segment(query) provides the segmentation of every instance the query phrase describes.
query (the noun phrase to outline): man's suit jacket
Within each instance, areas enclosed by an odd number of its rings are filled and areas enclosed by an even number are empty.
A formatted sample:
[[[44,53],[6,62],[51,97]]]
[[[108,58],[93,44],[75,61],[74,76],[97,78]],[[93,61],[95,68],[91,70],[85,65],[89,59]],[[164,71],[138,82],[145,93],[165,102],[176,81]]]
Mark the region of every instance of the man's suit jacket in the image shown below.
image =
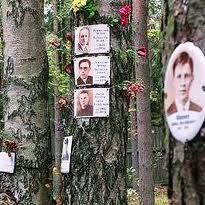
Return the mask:
[[[78,45],[78,50],[79,52],[88,53],[89,49],[88,45],[87,45],[83,47],[79,42]]]
[[[88,79],[87,77],[86,83],[79,77],[78,77],[77,81],[77,85],[87,85],[87,84],[92,85],[93,83],[93,77],[92,76],[88,76]]]
[[[169,116],[177,112],[178,112],[177,109],[176,103],[174,101],[167,110],[167,115]],[[202,108],[198,105],[195,103],[191,101],[190,102],[189,111],[201,112],[202,110]]]
[[[84,109],[82,109],[78,111],[77,116],[93,116],[93,106],[89,105]]]

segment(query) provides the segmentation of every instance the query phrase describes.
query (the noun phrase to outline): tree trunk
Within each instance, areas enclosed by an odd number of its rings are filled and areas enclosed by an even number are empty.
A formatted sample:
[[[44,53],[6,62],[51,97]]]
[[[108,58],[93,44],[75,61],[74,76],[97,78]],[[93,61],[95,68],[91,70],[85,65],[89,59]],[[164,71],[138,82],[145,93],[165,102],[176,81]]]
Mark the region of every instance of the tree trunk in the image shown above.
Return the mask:
[[[170,136],[169,143],[169,189],[168,195],[170,200],[170,204],[175,205],[200,205],[205,204],[205,165],[204,160],[205,156],[204,135],[204,124],[202,128],[194,139],[188,143],[182,144]],[[205,13],[205,1],[201,0],[192,0],[186,1],[180,0],[178,1],[164,1],[164,17],[163,22],[164,38],[165,40],[163,50],[164,51],[162,60],[165,68],[169,60],[168,59],[176,46],[183,42],[190,41],[200,48],[204,53],[205,43],[204,35],[205,29],[205,17],[200,14]]]
[[[62,205],[63,201],[63,199],[61,195],[62,191],[62,181],[61,166],[61,162],[62,146],[64,134],[62,130],[58,127],[62,126],[62,114],[58,104],[60,97],[59,89],[59,85],[57,80],[55,80],[54,85],[55,83],[54,92],[54,110],[55,110],[54,114],[55,137],[54,150],[55,156],[55,160],[53,172],[53,199],[56,201],[57,205]],[[54,14],[53,31],[54,35],[58,37],[60,34],[58,15],[59,8],[59,4],[58,0],[53,0],[53,8]],[[60,74],[61,66],[61,55],[60,51],[56,48],[55,55],[55,63],[58,70],[59,68],[59,72]]]
[[[140,204],[145,205],[154,205],[154,192],[153,169],[153,145],[151,133],[151,122],[150,99],[150,73],[148,60],[148,56],[143,56],[145,57],[139,56],[136,52],[136,63],[135,67],[136,71],[136,79],[143,80],[145,88],[143,92],[138,94],[137,99],[137,131],[138,139],[139,161],[139,186]],[[134,24],[135,28],[134,29],[135,33],[134,37],[135,41],[135,49],[139,50],[138,49],[143,46],[148,52],[147,27],[147,12],[148,14],[147,1],[145,0],[133,0],[133,10]]]
[[[114,31],[111,27],[112,54],[111,52],[112,65],[111,70],[112,82],[113,84],[110,90],[110,116],[107,118],[74,119],[73,124],[69,131],[73,136],[73,144],[71,160],[71,173],[65,178],[66,196],[67,204],[77,205],[81,204],[92,205],[127,205],[126,182],[126,151],[128,132],[128,107],[126,104],[126,100],[122,86],[119,90],[119,85],[125,80],[129,80],[132,67],[128,67],[129,61],[122,66],[123,60],[118,58],[118,52],[120,48],[123,52],[127,48],[120,38],[116,39],[116,35],[122,34],[122,31]],[[112,13],[109,3],[105,0],[100,0],[98,3],[100,16],[95,19],[93,24],[100,23],[107,23],[108,15]],[[74,24],[77,26],[89,24],[87,20],[80,15],[76,15],[76,22],[80,22],[80,24]]]
[[[131,98],[130,101],[130,105],[131,112],[130,110],[131,127],[131,136],[132,154],[132,167],[134,168],[133,177],[133,182],[132,180],[133,187],[137,192],[139,188],[138,184],[139,168],[139,161],[138,144],[137,126],[137,120],[136,106],[136,100],[135,98]]]
[[[16,163],[15,174],[0,174],[0,184],[1,194],[5,193],[20,204],[25,205],[44,205],[49,204],[48,199],[48,191],[45,185],[48,181],[48,172],[50,155],[49,128],[49,122],[47,105],[48,97],[47,92],[48,70],[43,24],[43,10],[44,2],[35,0],[15,0],[2,0],[3,24],[3,33],[5,45],[4,54],[4,88],[5,100],[4,133],[3,138],[9,140],[17,142]]]

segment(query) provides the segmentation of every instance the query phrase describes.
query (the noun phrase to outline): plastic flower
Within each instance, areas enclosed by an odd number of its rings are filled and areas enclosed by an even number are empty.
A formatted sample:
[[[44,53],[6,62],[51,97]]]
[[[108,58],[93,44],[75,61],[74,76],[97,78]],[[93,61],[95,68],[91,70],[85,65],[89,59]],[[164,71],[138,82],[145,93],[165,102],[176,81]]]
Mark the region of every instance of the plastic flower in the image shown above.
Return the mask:
[[[82,7],[86,5],[87,1],[88,0],[73,0],[72,3],[71,9],[72,8],[74,12],[76,12]]]
[[[121,17],[124,16],[124,17],[128,17],[131,12],[131,7],[128,5],[124,5],[126,6],[121,7],[118,11]]]
[[[135,96],[139,93],[143,92],[144,88],[143,82],[139,83],[135,82],[136,83],[130,82],[126,85],[125,90],[127,90],[127,94],[130,96],[134,97]]]
[[[129,20],[129,16],[131,12],[131,7],[128,5],[126,5],[122,7],[118,10],[118,12],[120,16],[120,21],[122,26],[124,27],[128,25]]]
[[[123,27],[127,26],[128,22],[128,18],[123,16],[122,16],[120,20],[121,24]]]

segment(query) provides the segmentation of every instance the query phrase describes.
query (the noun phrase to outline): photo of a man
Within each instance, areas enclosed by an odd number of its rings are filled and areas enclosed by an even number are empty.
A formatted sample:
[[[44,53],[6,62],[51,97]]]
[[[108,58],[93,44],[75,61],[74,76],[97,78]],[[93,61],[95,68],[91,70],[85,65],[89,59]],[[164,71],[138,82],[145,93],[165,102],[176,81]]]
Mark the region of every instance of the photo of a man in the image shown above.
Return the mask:
[[[90,31],[88,27],[84,27],[80,29],[79,34],[78,50],[79,52],[88,53],[89,51],[89,47],[90,35]]]
[[[174,50],[169,59],[165,75],[164,88],[164,103],[166,118],[171,134],[175,139],[183,143],[191,140],[196,137],[205,119],[205,68],[205,57],[201,49],[192,42],[186,42],[178,45]]]
[[[193,75],[194,69],[193,64],[193,60],[186,51],[179,53],[179,54],[175,61],[174,61],[172,69],[173,69],[173,86],[175,90],[174,100],[168,108],[167,111],[167,116],[169,116],[177,112],[189,111],[200,112],[202,111],[202,108],[190,99],[190,89],[192,85],[192,83],[194,79],[194,73]]]
[[[75,44],[74,48],[75,52],[75,55],[91,54],[95,54],[109,53],[110,51],[110,28],[108,24],[97,24],[93,25],[88,25],[80,26],[75,28],[75,40],[74,44]]]
[[[91,93],[87,90],[83,90],[79,92],[78,97],[78,103],[77,112],[77,116],[93,116],[93,110],[92,101],[92,97]]]
[[[86,59],[83,59],[79,61],[78,65],[79,77],[77,79],[77,85],[92,85],[93,83],[93,78],[90,74],[91,70],[91,64],[90,60]]]

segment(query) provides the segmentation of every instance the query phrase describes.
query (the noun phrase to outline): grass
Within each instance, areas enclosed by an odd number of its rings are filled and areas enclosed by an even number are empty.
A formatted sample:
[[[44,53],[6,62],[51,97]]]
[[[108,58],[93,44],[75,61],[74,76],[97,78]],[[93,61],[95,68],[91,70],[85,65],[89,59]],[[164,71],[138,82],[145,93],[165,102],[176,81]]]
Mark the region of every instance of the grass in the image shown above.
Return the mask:
[[[155,205],[168,205],[167,191],[166,187],[157,186],[159,187],[155,187]],[[129,189],[128,192],[128,205],[139,205],[139,197],[136,191],[132,189]]]

